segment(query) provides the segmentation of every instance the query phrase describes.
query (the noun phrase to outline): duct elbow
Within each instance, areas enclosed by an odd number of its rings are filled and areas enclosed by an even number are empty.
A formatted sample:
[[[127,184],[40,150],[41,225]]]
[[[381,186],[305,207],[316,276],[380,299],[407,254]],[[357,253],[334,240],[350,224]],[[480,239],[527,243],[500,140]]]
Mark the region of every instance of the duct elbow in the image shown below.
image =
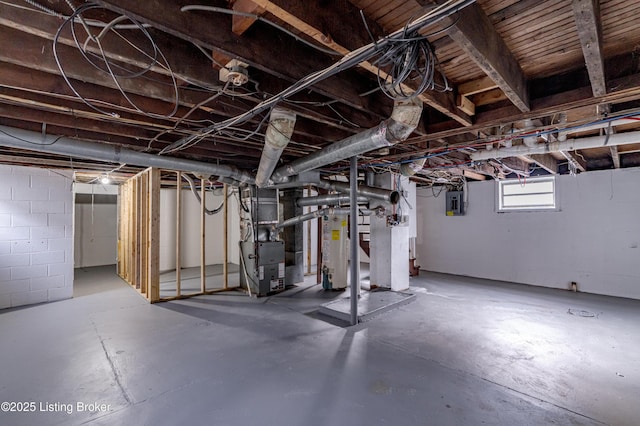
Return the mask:
[[[288,144],[293,133],[296,120],[296,116],[293,112],[279,108],[274,108],[271,113],[268,127],[266,131],[264,148],[262,154],[255,180],[257,186],[262,187],[266,186],[279,160],[282,153]]]
[[[418,97],[408,100],[401,100],[395,101],[393,111],[387,125],[387,138],[392,144],[406,140],[417,127],[420,121],[423,107],[422,101]]]
[[[400,171],[402,175],[408,177],[413,176],[421,170],[422,170],[426,162],[426,158],[422,158],[422,159],[414,161],[409,163],[405,163],[400,166]]]

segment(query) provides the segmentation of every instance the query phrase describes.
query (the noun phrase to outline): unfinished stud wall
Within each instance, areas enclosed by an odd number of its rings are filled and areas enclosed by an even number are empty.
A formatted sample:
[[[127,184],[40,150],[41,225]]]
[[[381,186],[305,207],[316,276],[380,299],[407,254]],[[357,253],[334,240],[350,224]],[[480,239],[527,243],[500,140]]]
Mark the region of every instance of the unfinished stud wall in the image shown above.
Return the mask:
[[[200,205],[191,190],[183,189],[181,194],[182,200],[181,243],[182,259],[181,266],[184,268],[200,266]],[[160,242],[160,271],[175,270],[176,260],[176,188],[171,188],[161,188],[160,207],[161,211],[160,220],[161,235]],[[223,263],[224,255],[223,248],[223,210],[216,215],[206,216],[206,263],[210,265]],[[236,197],[232,195],[228,199],[228,261],[235,264],[239,264],[239,250],[238,243],[240,238],[239,209]],[[206,207],[210,210],[220,206],[224,196],[207,193]]]
[[[36,168],[0,165],[0,309],[70,298],[73,294],[73,207],[72,172],[58,170],[54,171]]]
[[[572,176],[557,176],[558,201],[561,211],[495,213],[496,182],[490,181],[469,183],[469,205],[465,216],[445,216],[445,192],[435,199],[430,189],[418,190],[418,239],[417,244],[418,264],[425,270],[515,282],[540,286],[568,289],[572,281],[577,282],[579,291],[615,296],[640,299],[640,221],[637,216],[640,209],[640,167],[605,171],[594,171]]]
[[[118,262],[118,274],[127,282],[136,289],[151,303],[159,301],[159,250],[160,228],[159,220],[160,214],[160,173],[158,169],[150,168],[129,179],[119,186]]]

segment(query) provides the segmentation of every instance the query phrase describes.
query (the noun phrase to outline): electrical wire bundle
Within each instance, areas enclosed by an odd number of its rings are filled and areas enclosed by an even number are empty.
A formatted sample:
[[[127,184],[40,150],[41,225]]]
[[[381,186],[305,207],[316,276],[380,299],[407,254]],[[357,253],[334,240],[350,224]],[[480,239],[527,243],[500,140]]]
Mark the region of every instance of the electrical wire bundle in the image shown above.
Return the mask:
[[[373,63],[378,66],[378,81],[381,91],[387,96],[396,100],[409,100],[428,90],[446,91],[451,89],[444,74],[440,69],[434,49],[425,36],[420,35],[415,31],[410,34],[405,32],[403,37],[392,40],[382,56]],[[436,70],[441,74],[444,85],[435,81]],[[417,87],[414,83],[409,88],[408,81],[417,82]]]
[[[66,83],[76,96],[92,109],[103,114],[115,117],[120,117],[117,113],[108,111],[96,105],[80,94],[69,78],[60,59],[59,50],[59,43],[61,35],[67,26],[69,26],[75,46],[85,61],[99,71],[108,75],[118,90],[130,105],[138,112],[154,118],[168,118],[174,116],[178,109],[178,100],[179,96],[176,78],[167,60],[154,41],[146,27],[134,19],[123,15],[117,17],[108,23],[98,22],[85,18],[84,14],[95,9],[104,9],[103,7],[89,2],[76,8],[71,1],[67,0],[67,4],[73,11],[58,28],[53,41],[53,54],[59,70]],[[120,80],[137,78],[142,77],[151,70],[158,67],[166,70],[170,77],[174,95],[173,109],[165,115],[147,112],[138,107],[124,90]],[[128,69],[108,58],[103,45],[104,40],[108,34],[113,34],[124,41],[141,54],[147,61],[145,65],[134,71]],[[120,30],[136,30],[142,33],[148,43],[147,52],[144,48],[137,46],[118,31]],[[76,23],[80,23],[87,37],[82,40],[76,29]],[[36,5],[38,4],[29,0],[29,4]],[[122,24],[123,21],[129,21],[129,24]],[[97,27],[99,31],[91,29]],[[96,48],[99,53],[95,53]]]
[[[201,129],[198,134],[185,137],[168,146],[165,152],[171,152],[179,150],[186,146],[192,146],[207,137],[215,134],[231,126],[235,126],[246,122],[257,115],[272,108],[275,104],[340,72],[355,66],[376,56],[381,50],[393,45],[395,41],[406,39],[408,34],[416,34],[419,29],[435,23],[456,13],[461,9],[476,1],[474,0],[449,0],[433,9],[416,20],[407,24],[404,29],[395,32],[380,40],[371,43],[351,52],[327,68],[317,71],[302,78],[289,87],[278,94],[264,100],[249,110],[237,116]],[[427,86],[434,80],[427,79]]]

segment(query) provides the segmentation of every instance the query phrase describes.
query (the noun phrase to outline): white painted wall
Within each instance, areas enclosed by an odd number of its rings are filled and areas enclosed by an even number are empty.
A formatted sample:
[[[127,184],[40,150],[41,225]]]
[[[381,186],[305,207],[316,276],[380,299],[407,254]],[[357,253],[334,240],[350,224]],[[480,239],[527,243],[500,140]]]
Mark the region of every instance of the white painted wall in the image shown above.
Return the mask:
[[[74,263],[75,268],[89,267],[115,264],[117,260],[117,217],[118,213],[117,204],[79,204],[75,204]]]
[[[418,218],[417,263],[425,270],[515,282],[540,286],[567,289],[572,281],[576,281],[580,291],[607,295],[640,299],[640,194],[640,167],[583,173],[576,176],[560,176],[556,179],[560,211],[495,213],[496,182],[491,181],[470,183],[468,187],[468,208],[465,216],[449,217],[445,216],[445,192],[435,199],[430,189],[419,189],[418,194]]]
[[[85,204],[75,203],[74,258],[74,267],[79,268],[115,264],[117,260],[117,217],[118,213],[117,204]],[[75,194],[118,195],[118,185],[88,184],[75,183],[74,188]]]
[[[72,171],[52,171],[36,168],[0,165],[0,309],[5,308],[71,298],[73,293],[73,206]]]
[[[191,190],[183,190],[182,194],[181,259],[183,268],[200,266],[200,205]],[[176,189],[161,189],[160,206],[160,270],[165,271],[175,269],[176,253]],[[205,224],[206,232],[206,238],[205,255],[207,264],[220,264],[224,261],[223,244],[223,211],[211,216],[207,215]],[[228,256],[229,262],[237,264],[239,260],[239,253],[238,242],[240,238],[238,206],[235,196],[230,196],[229,200]],[[209,210],[216,208],[223,202],[223,195],[213,195],[208,191],[206,205]]]

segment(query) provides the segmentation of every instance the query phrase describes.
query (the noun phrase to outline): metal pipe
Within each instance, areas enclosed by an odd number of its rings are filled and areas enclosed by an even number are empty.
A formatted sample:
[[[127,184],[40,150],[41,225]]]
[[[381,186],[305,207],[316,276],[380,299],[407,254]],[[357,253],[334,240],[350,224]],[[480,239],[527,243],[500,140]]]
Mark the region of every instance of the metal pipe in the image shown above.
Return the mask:
[[[397,204],[400,199],[400,195],[397,191],[361,185],[359,186],[357,195],[360,197],[366,197],[366,198],[379,200],[387,202],[391,204]],[[347,182],[341,182],[324,180],[319,184],[316,185],[326,189],[346,193],[350,193],[351,185]]]
[[[230,178],[241,183],[253,183],[254,179],[249,171],[239,169],[233,166],[212,164],[179,158],[155,155],[136,151],[119,146],[64,137],[44,136],[39,133],[0,125],[0,145],[40,152],[56,154],[119,164],[128,164],[146,167],[155,167],[170,170],[188,172],[193,172]]]
[[[293,133],[296,120],[296,114],[290,111],[280,108],[274,108],[270,115],[270,120],[265,135],[265,143],[256,175],[255,182],[258,187],[263,187],[267,185],[270,177],[278,162],[282,153],[290,141],[291,137]]]
[[[288,219],[276,225],[276,229],[279,229],[290,226],[324,216],[325,215],[333,214],[350,215],[352,210],[349,208],[340,208],[329,207],[321,209]],[[358,215],[369,216],[375,213],[379,209],[367,209],[357,208]]]
[[[364,131],[334,143],[321,150],[294,161],[285,166],[278,168],[270,178],[276,183],[285,181],[287,177],[311,170],[377,149],[390,146],[406,139],[415,129],[419,123],[423,105],[418,98],[411,100],[395,102],[391,117],[373,128]]]
[[[374,180],[375,182],[375,173],[371,170],[366,170],[365,173],[365,185],[369,186],[373,186],[375,185]]]
[[[301,207],[309,206],[332,205],[345,205],[349,204],[351,200],[349,195],[339,194],[329,194],[325,195],[322,195],[310,197],[298,198],[296,201],[297,205]],[[360,204],[369,202],[369,198],[357,196],[357,202]]]
[[[485,150],[473,152],[470,157],[474,161],[480,161],[495,158],[502,158],[534,154],[542,154],[552,152],[570,151],[608,146],[616,146],[630,144],[640,143],[640,131],[634,132],[620,133],[607,136],[600,136],[551,142],[530,147],[524,145],[514,146],[510,148],[504,148],[489,151]]]
[[[350,299],[350,313],[351,325],[356,325],[358,321],[357,313],[358,295],[360,277],[359,276],[359,256],[358,248],[359,244],[358,231],[357,208],[357,194],[358,190],[357,185],[358,180],[357,161],[357,155],[350,158],[350,194],[351,198],[350,209]]]

